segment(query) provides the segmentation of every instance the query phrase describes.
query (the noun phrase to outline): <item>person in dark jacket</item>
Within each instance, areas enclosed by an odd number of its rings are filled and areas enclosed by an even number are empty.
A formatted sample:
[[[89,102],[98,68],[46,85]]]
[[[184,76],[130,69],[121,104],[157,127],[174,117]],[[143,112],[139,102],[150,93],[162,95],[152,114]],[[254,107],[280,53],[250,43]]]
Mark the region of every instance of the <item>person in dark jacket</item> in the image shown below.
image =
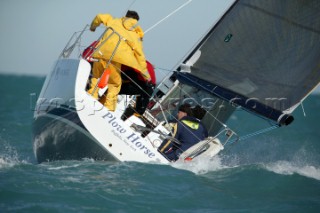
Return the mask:
[[[156,77],[153,65],[147,61],[147,69],[149,74],[151,78],[151,81],[145,81],[140,74],[140,73],[129,67],[122,66],[122,70],[123,72],[121,76],[123,81],[121,89],[119,93],[120,94],[133,95],[137,95],[136,99],[136,103],[134,108],[129,105],[121,117],[122,120],[125,120],[134,114],[134,113],[139,116],[143,115],[148,105],[156,84]]]
[[[179,107],[178,116],[178,122],[174,125],[173,130],[173,136],[174,140],[166,140],[159,146],[158,151],[165,155],[170,161],[175,161],[179,158],[180,154],[207,137],[208,137],[208,132],[204,125],[200,121],[200,120],[194,117],[192,111],[190,104],[184,104]]]

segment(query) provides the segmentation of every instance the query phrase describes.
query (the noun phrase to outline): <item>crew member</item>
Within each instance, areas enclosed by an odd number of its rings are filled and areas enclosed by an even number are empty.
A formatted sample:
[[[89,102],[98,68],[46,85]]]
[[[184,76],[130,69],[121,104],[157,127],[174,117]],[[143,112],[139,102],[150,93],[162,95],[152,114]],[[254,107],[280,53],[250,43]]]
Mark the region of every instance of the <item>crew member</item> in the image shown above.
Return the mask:
[[[177,123],[173,127],[173,138],[177,140],[178,143],[173,140],[166,140],[159,146],[158,151],[165,155],[169,160],[175,161],[179,158],[180,154],[207,137],[208,137],[208,132],[204,125],[200,121],[200,120],[194,117],[192,111],[190,104],[184,104],[179,107],[178,112],[178,116],[177,114],[178,119]]]
[[[127,67],[122,69],[123,71],[122,77],[123,81],[121,89],[119,94],[133,95],[137,95],[135,105],[136,106],[132,108],[130,104],[122,116],[122,120],[125,120],[135,113],[135,115],[139,117],[144,114],[145,111],[148,105],[156,84],[156,76],[155,74],[153,65],[147,61],[147,67],[149,74],[151,78],[151,81],[145,81],[145,80],[138,71],[131,69]]]
[[[109,69],[108,89],[105,98],[100,99],[100,102],[111,111],[116,110],[117,98],[120,91],[122,82],[121,77],[121,66],[124,65],[135,69],[141,72],[141,76],[148,82],[152,79],[147,71],[147,66],[142,44],[143,32],[141,28],[138,24],[139,16],[137,12],[129,10],[124,18],[114,18],[109,14],[98,14],[93,20],[89,30],[94,31],[101,24],[102,24],[111,28],[116,32],[120,34],[120,37],[110,29],[106,31],[97,45],[97,50],[93,53],[92,57],[99,60],[93,63],[92,75],[89,93],[93,94],[94,98],[98,98],[98,92],[96,86],[98,80],[106,69]],[[113,54],[113,57],[111,63],[108,62]],[[118,43],[120,38],[119,46]]]

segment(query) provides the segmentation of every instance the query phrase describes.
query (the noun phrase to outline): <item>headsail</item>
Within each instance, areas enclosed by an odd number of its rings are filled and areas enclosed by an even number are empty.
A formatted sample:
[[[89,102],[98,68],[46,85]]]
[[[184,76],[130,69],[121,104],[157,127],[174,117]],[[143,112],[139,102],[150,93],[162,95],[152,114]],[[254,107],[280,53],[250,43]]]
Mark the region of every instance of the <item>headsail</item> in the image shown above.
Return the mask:
[[[292,112],[297,105],[320,83],[320,0],[270,0],[266,1],[252,0],[238,0],[212,29],[195,50],[201,50],[201,55],[191,69],[191,73],[180,72],[178,76],[179,80],[185,83],[198,85],[198,87],[225,100],[232,102],[250,111],[267,118],[276,121],[281,125],[290,123],[293,119],[288,113]],[[186,61],[194,55],[190,54]]]

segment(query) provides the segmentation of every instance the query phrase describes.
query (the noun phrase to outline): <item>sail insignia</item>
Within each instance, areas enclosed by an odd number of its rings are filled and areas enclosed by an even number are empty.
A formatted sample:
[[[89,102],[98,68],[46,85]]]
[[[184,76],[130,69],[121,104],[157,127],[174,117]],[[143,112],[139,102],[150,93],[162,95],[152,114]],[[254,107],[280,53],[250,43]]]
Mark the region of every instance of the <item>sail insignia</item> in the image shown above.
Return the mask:
[[[233,35],[231,33],[229,34],[225,37],[224,42],[230,42],[231,39]]]

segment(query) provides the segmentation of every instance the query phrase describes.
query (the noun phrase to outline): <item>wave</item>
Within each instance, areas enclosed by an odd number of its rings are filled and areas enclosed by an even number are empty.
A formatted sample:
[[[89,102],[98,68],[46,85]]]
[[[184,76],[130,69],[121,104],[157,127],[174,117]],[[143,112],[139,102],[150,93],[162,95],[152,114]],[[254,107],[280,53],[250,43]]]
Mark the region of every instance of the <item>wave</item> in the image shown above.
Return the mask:
[[[242,158],[238,156],[230,156],[218,155],[211,159],[203,159],[199,158],[187,163],[185,162],[177,162],[171,165],[175,168],[190,171],[196,174],[206,174],[212,172],[221,171],[226,170],[231,172],[231,174],[239,169],[264,169],[278,174],[285,175],[293,175],[297,174],[306,177],[318,180],[320,180],[320,168],[318,164],[318,158],[314,156],[312,152],[306,150],[303,147],[296,151],[296,153],[288,159],[279,159],[279,156],[273,156],[267,160],[258,159],[252,160],[254,159],[248,160],[248,155],[247,158],[248,161],[241,161]],[[251,153],[250,157],[257,156]]]
[[[81,166],[81,164],[76,164],[72,165],[65,165],[54,167],[49,167],[48,170],[60,170],[64,169],[75,168]]]
[[[86,165],[87,163],[91,164],[95,162],[95,160],[90,158],[84,158],[80,161],[73,160],[67,161],[55,161],[47,163],[43,163],[39,165],[46,167],[49,170],[61,170],[73,168],[80,167]]]
[[[298,174],[306,177],[311,178],[318,180],[320,180],[320,168],[310,165],[297,165],[296,163],[287,161],[279,161],[277,162],[276,162],[265,165],[265,168],[270,171],[274,172],[278,174],[285,175],[289,175]]]
[[[239,170],[247,169],[251,170],[252,169],[256,170],[261,168],[274,173],[282,175],[293,175],[297,174],[305,177],[314,179],[320,181],[320,168],[312,165],[300,165],[294,162],[286,161],[279,161],[265,164],[261,164],[227,165],[223,165],[219,157],[215,157],[215,159],[213,159],[209,162],[200,161],[196,161],[188,164],[184,163],[175,164],[174,167],[180,169],[191,171],[197,175],[201,175],[213,172],[220,171],[229,171],[229,175],[233,174]]]

